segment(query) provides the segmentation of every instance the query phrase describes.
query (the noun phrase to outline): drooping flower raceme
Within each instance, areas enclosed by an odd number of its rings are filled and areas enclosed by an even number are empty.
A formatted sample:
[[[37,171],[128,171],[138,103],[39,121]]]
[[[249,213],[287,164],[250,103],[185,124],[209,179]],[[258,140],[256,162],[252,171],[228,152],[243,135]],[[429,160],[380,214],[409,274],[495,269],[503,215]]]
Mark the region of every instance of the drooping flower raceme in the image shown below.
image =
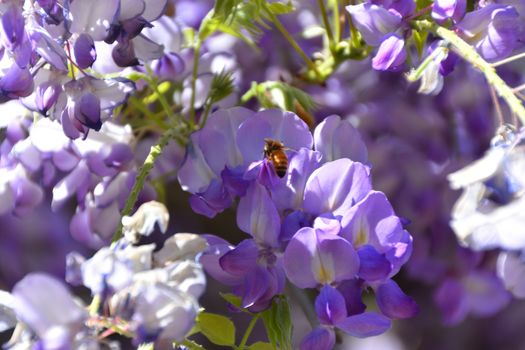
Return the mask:
[[[206,127],[192,135],[192,142],[178,178],[185,190],[194,191],[193,208],[199,213],[212,214],[229,206],[237,196],[241,196],[237,212],[238,227],[252,237],[235,246],[216,236],[207,237],[210,248],[200,259],[209,274],[220,281],[233,287],[234,293],[240,297],[240,306],[253,311],[260,311],[268,306],[273,296],[282,292],[286,278],[299,288],[322,288],[318,298],[319,310],[327,310],[324,304],[347,305],[330,318],[319,311],[318,316],[323,328],[315,330],[305,341],[303,348],[311,348],[322,336],[332,340],[334,326],[352,335],[363,337],[381,333],[390,328],[390,319],[410,317],[416,312],[416,305],[391,279],[411,254],[412,238],[404,228],[383,193],[372,190],[365,146],[350,123],[335,116],[329,117],[317,127],[313,136],[303,121],[292,113],[270,110],[255,113],[246,109],[236,108],[212,113]],[[280,140],[292,150],[287,151],[289,162],[287,172],[282,179],[276,175],[272,162],[264,158],[262,151],[265,137]],[[369,287],[375,291],[381,313],[366,312],[360,294]]]
[[[86,286],[99,301],[103,309],[108,311],[109,317],[119,318],[127,323],[127,330],[131,332],[135,343],[151,342],[160,348],[169,348],[174,341],[182,341],[193,326],[199,309],[198,299],[204,291],[206,282],[202,267],[196,260],[197,255],[207,247],[206,240],[198,235],[186,233],[178,233],[168,238],[160,250],[155,251],[156,244],[136,245],[138,236],[151,234],[156,224],[165,231],[167,227],[168,214],[166,208],[158,202],[147,202],[141,206],[134,215],[123,219],[124,231],[128,233],[112,246],[102,248],[93,256],[87,260],[73,252],[68,258],[67,281],[73,284]]]
[[[503,281],[506,288],[519,298],[524,298],[523,290],[524,286],[522,278],[525,267],[523,256],[525,245],[523,226],[525,222],[523,211],[525,205],[523,191],[525,184],[523,173],[525,165],[525,156],[523,152],[524,130],[515,131],[513,127],[503,125],[491,142],[491,147],[482,158],[462,169],[449,175],[451,187],[457,189],[463,188],[463,192],[453,209],[451,225],[461,243],[474,250],[502,249],[498,260],[498,274]]]
[[[166,8],[167,0],[134,0],[130,1],[116,0],[86,2],[81,0],[59,1],[5,1],[0,8],[0,42],[3,54],[0,60],[0,101],[4,102],[11,99],[21,99],[28,108],[60,122],[66,135],[71,138],[85,137],[90,130],[100,130],[102,123],[111,117],[115,108],[124,103],[134,86],[124,78],[103,78],[99,75],[107,72],[96,70],[97,62],[103,60],[105,65],[112,64],[119,67],[115,72],[119,73],[125,67],[134,66],[160,58],[163,54],[163,46],[142,34],[143,29],[154,26],[154,22],[162,16]],[[110,52],[109,57],[104,56],[104,52]]]

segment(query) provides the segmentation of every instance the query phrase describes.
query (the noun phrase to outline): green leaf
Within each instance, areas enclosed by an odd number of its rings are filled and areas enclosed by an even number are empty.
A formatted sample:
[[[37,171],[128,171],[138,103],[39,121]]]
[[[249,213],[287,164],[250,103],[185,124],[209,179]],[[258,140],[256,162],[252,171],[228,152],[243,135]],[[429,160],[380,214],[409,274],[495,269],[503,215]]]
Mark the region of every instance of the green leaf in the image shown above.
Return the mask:
[[[203,21],[199,30],[199,39],[203,41],[209,36],[218,31],[234,36],[246,42],[256,49],[255,41],[262,33],[262,28],[270,29],[266,22],[270,19],[270,15],[274,15],[288,13],[293,10],[293,6],[288,3],[268,3],[264,0],[252,0],[248,1],[240,0],[218,0],[214,8],[206,17]]]
[[[294,11],[294,8],[291,2],[286,4],[278,2],[274,2],[276,3],[271,3],[267,4],[267,7],[269,11],[275,15],[280,15],[289,13]]]
[[[248,347],[248,350],[272,350],[274,349],[272,345],[272,344],[264,342],[256,342]]]
[[[220,101],[230,95],[234,91],[235,87],[234,85],[232,72],[221,71],[219,74],[215,74],[212,80],[211,86],[208,98],[212,104]]]
[[[421,58],[423,54],[424,47],[428,36],[428,32],[424,31],[417,31],[415,30],[411,33],[413,33],[413,38],[415,45],[419,58]]]
[[[235,326],[229,318],[221,315],[203,312],[197,316],[197,322],[202,334],[208,338],[213,343],[217,345],[228,346],[235,346]]]
[[[431,5],[433,2],[433,0],[416,0],[416,11],[420,10]]]
[[[148,80],[149,78],[146,74],[138,72],[132,72],[126,76],[126,78],[134,82],[136,82],[140,80]]]
[[[241,298],[233,294],[229,293],[219,293],[221,297],[227,301],[227,302],[240,309],[241,307]]]
[[[316,105],[311,96],[301,90],[283,82],[273,81],[267,81],[262,83],[253,83],[249,91],[240,99],[244,102],[253,97],[257,98],[262,107],[267,108],[273,108],[278,107],[284,110],[296,112],[296,103],[298,103],[306,110],[311,110],[316,108]]]
[[[293,327],[291,319],[290,309],[287,300],[285,296],[276,296],[274,299],[271,307],[262,313],[262,316],[270,343],[274,349],[288,350],[292,350],[292,335]]]

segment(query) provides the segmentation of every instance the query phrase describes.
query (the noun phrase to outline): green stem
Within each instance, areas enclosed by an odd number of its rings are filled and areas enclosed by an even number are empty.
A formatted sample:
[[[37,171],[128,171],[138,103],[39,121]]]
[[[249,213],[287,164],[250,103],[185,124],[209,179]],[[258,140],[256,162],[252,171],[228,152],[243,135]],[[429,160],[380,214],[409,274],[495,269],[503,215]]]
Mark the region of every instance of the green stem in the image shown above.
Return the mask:
[[[313,305],[312,301],[306,293],[304,289],[300,289],[293,285],[288,283],[286,286],[287,293],[289,293],[291,299],[298,303],[305,316],[313,330],[315,328],[318,326],[317,316],[314,309],[313,310]]]
[[[497,67],[514,61],[525,57],[525,52],[518,54],[507,58],[497,62],[495,62],[491,64],[493,67]]]
[[[353,23],[353,20],[351,15],[347,13],[348,22],[350,34],[350,47],[352,48],[356,48],[360,47],[360,42],[359,33]],[[350,1],[346,0],[346,5],[354,5],[354,1]]]
[[[170,140],[173,136],[173,131],[170,129],[162,135],[158,143],[151,147],[150,151],[144,163],[140,169],[130,194],[121,213],[121,217],[128,215],[130,215],[133,208],[143,187],[148,175],[152,169],[156,160]],[[120,223],[111,241],[115,242],[122,237],[122,229],[123,231],[122,223]]]
[[[320,79],[321,75],[317,68],[315,64],[306,54],[288,32],[282,25],[278,19],[271,11],[267,10],[266,12],[276,27],[294,49],[301,57],[305,62],[309,69],[313,70]]]
[[[340,15],[339,2],[341,0],[334,0],[333,12],[334,30],[334,36],[337,44],[341,39],[341,34],[342,36],[341,29],[341,19]]]
[[[442,38],[452,44],[456,51],[461,57],[483,73],[488,83],[493,86],[500,97],[505,100],[512,112],[514,112],[520,119],[522,123],[525,123],[525,108],[521,102],[514,93],[512,88],[508,86],[505,82],[496,72],[494,66],[484,60],[476,51],[476,50],[462,39],[454,32],[429,21],[416,21],[414,24],[417,28],[429,30]]]
[[[245,347],[250,335],[252,335],[251,334],[256,323],[260,317],[261,314],[259,313],[254,316],[250,322],[239,345],[237,348],[239,350],[244,350]]]
[[[173,112],[164,96],[160,91],[157,82],[154,77],[154,73],[152,72],[150,67],[147,65],[145,65],[148,73],[148,79],[147,79],[156,95],[161,105],[165,112],[168,117],[173,114]]]
[[[196,83],[198,72],[200,56],[201,46],[202,43],[200,39],[197,39],[195,46],[194,52],[193,65],[192,73],[191,88],[190,112],[190,120],[193,126],[195,125],[196,119],[195,102],[196,98]]]
[[[335,44],[334,39],[334,38],[331,27],[329,22],[327,13],[326,8],[324,2],[324,0],[318,0],[318,3],[320,10],[322,18],[323,24],[325,28],[330,45],[331,46]]]
[[[425,59],[419,66],[417,69],[413,70],[406,75],[406,79],[410,82],[414,82],[418,80],[432,61],[440,54],[446,49],[442,47],[438,47],[428,55]]]
[[[212,103],[211,99],[207,99],[206,103],[204,104],[206,105],[205,109],[203,113],[202,119],[199,126],[199,129],[203,128],[206,124],[210,111],[211,111]]]

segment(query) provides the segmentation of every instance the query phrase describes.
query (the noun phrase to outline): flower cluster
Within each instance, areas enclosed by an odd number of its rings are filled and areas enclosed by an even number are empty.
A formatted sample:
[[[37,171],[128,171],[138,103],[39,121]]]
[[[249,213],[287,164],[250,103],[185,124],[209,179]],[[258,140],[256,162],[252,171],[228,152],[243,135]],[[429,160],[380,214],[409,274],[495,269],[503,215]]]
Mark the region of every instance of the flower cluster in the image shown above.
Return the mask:
[[[464,189],[453,210],[451,224],[460,242],[474,250],[481,250],[500,249],[501,253],[498,261],[498,273],[506,287],[510,291],[517,297],[524,298],[524,287],[522,278],[525,264],[521,256],[525,247],[522,228],[524,221],[522,214],[524,204],[523,189],[525,185],[522,178],[524,163],[523,147],[524,137],[523,130],[517,130],[509,125],[504,125],[498,131],[491,143],[491,147],[482,158],[462,169],[449,175],[452,189]]]
[[[332,348],[335,338],[334,327],[358,337],[365,337],[382,333],[390,327],[390,318],[411,317],[417,310],[416,305],[391,279],[410,256],[412,239],[393,210],[384,194],[373,190],[371,184],[366,149],[357,132],[350,123],[335,116],[328,117],[316,128],[313,138],[305,123],[293,114],[271,109],[255,113],[240,107],[213,113],[205,127],[192,135],[192,142],[179,174],[179,180],[184,189],[195,192],[191,201],[195,211],[210,216],[230,206],[235,197],[241,197],[237,210],[237,225],[252,237],[235,246],[216,236],[207,237],[210,247],[201,259],[208,273],[223,283],[233,286],[234,293],[241,298],[240,306],[257,312],[267,307],[275,295],[282,293],[286,278],[299,288],[320,288],[320,293],[316,300],[317,315],[322,326],[306,337],[301,348]],[[282,180],[275,174],[275,163],[262,155],[265,139],[280,140],[288,148],[289,166]],[[381,314],[366,311],[360,295],[369,288],[374,289]],[[218,145],[228,145],[226,150]]]
[[[423,348],[446,326],[457,325],[469,315],[493,316],[515,297],[525,298],[525,246],[522,236],[524,130],[517,127],[517,118],[525,121],[523,73],[503,65],[524,56],[508,57],[525,44],[524,7],[520,0],[435,0],[431,3],[411,0],[369,0],[350,4],[336,1],[234,0],[5,0],[0,3],[0,220],[8,233],[0,237],[1,288],[13,286],[12,293],[0,291],[0,332],[15,328],[7,348],[73,349],[125,347],[128,342],[140,348],[199,348],[203,336],[212,344],[236,348],[333,349],[337,342],[386,334],[391,340],[399,330],[389,331],[395,319],[409,319],[423,307],[415,328]],[[204,272],[233,291],[222,295],[232,312],[243,311],[232,318],[207,312],[210,294],[198,305],[207,285]],[[169,212],[161,201],[176,209],[178,232],[193,224],[203,235],[180,233],[167,238],[153,233],[157,225],[164,234],[168,229]],[[516,120],[500,129],[483,158],[457,171],[481,155],[493,133],[493,111],[503,126],[507,109],[499,106],[498,94]],[[259,319],[265,324],[267,342],[248,343]],[[36,263],[38,256],[57,252],[54,261],[64,256],[67,264]],[[243,336],[236,335],[235,318],[252,317]],[[91,298],[77,299],[57,276],[65,274],[65,280]],[[309,321],[292,330],[298,305]],[[231,215],[243,236],[235,241],[235,228],[222,226]],[[403,268],[404,277],[418,283],[400,285],[393,280]],[[56,214],[53,220],[40,220],[50,209]],[[439,321],[431,310],[433,302],[442,313]],[[440,347],[456,341],[439,336]],[[405,83],[421,80],[419,91]],[[68,222],[70,234],[58,239]],[[457,189],[464,190],[453,209]],[[401,327],[413,327],[409,320],[399,323]],[[489,89],[477,88],[488,81]]]
[[[0,167],[5,175],[1,193],[2,197],[2,212],[13,212],[19,215],[26,213],[41,202],[46,188],[52,188],[52,208],[56,210],[62,206],[71,198],[75,198],[78,206],[70,225],[71,233],[77,240],[91,247],[100,247],[110,240],[120,220],[120,210],[123,206],[134,180],[136,169],[131,143],[133,136],[129,126],[125,127],[109,122],[104,124],[99,133],[90,135],[84,140],[72,140],[64,134],[58,122],[43,118],[34,123],[28,118],[27,113],[21,113],[17,123],[9,124],[8,131],[11,136],[2,143],[2,163]],[[42,174],[42,181],[38,184],[32,181]],[[17,109],[17,102],[13,101],[9,104]]]
[[[466,14],[467,0],[440,0],[433,2],[431,16],[439,24],[448,25],[455,30],[469,43],[474,46],[481,56],[488,61],[496,61],[508,57],[513,51],[523,47],[523,6],[514,1],[480,2],[479,8]],[[372,60],[372,67],[377,70],[383,70],[396,71],[402,69],[407,58],[406,41],[412,34],[409,21],[421,14],[415,13],[416,3],[411,0],[399,1],[370,1],[357,5],[351,5],[346,8],[350,14],[353,22],[367,44],[378,48],[377,52]],[[453,64],[450,60],[456,61],[455,54],[445,55],[437,60],[437,66],[441,65],[441,72],[444,76],[453,68]]]
[[[8,315],[15,314],[23,330],[10,340],[10,346],[40,346],[46,349],[71,348],[98,348],[101,337],[97,337],[98,330],[108,327],[116,332],[131,335],[137,345],[146,342],[153,343],[160,348],[169,348],[174,341],[182,341],[193,326],[199,308],[198,299],[205,289],[205,280],[201,265],[196,260],[197,255],[207,247],[206,239],[194,234],[180,233],[168,238],[161,249],[155,251],[155,244],[137,245],[139,236],[152,234],[156,224],[165,232],[169,216],[165,207],[157,202],[149,202],[142,205],[132,217],[126,217],[123,221],[127,235],[110,248],[104,247],[88,260],[76,253],[71,253],[68,258],[68,269],[66,278],[70,284],[87,286],[94,296],[94,303],[90,306],[91,314],[78,304],[62,282],[42,273],[31,274],[15,285],[12,296],[8,295],[2,301]],[[12,316],[9,326],[14,326],[15,322]]]
[[[0,9],[2,49],[0,88],[3,101],[20,98],[29,109],[61,122],[65,135],[71,138],[85,137],[90,129],[100,130],[102,123],[111,117],[114,109],[123,103],[133,88],[132,82],[119,78],[101,78],[100,74],[106,72],[102,69],[96,69],[96,63],[103,61],[102,65],[116,65],[120,67],[128,67],[162,57],[164,50],[163,46],[150,39],[142,32],[165,12],[168,0],[150,1],[139,0],[125,1],[117,0],[88,2],[77,0],[28,1],[10,0],[3,3]]]

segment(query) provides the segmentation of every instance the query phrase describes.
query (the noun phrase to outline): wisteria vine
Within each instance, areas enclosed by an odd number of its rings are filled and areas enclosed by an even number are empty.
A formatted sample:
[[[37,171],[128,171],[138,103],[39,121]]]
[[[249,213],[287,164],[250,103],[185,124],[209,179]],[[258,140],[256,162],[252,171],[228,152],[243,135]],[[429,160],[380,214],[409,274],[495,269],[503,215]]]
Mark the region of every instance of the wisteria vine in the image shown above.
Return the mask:
[[[0,255],[7,255],[0,280],[0,331],[10,335],[4,349],[201,349],[222,346],[240,350],[289,349],[328,349],[362,338],[393,334],[392,325],[409,321],[430,305],[413,298],[405,280],[432,286],[429,293],[445,324],[457,325],[469,316],[494,316],[514,299],[525,298],[523,143],[525,115],[521,65],[525,43],[525,3],[520,0],[307,0],[0,0],[0,221],[6,230],[40,220],[28,233],[53,231],[52,241],[72,237],[76,245],[54,244],[62,258],[57,272],[44,264],[27,269],[14,269],[8,254],[18,254],[19,237],[0,237]],[[181,205],[189,206],[194,216],[217,222],[229,215],[236,225],[215,224],[212,231],[199,229],[199,220],[187,218],[193,233],[180,232],[170,220]],[[207,299],[223,305],[228,314],[214,312]],[[179,186],[183,193],[174,207],[170,196]]]

